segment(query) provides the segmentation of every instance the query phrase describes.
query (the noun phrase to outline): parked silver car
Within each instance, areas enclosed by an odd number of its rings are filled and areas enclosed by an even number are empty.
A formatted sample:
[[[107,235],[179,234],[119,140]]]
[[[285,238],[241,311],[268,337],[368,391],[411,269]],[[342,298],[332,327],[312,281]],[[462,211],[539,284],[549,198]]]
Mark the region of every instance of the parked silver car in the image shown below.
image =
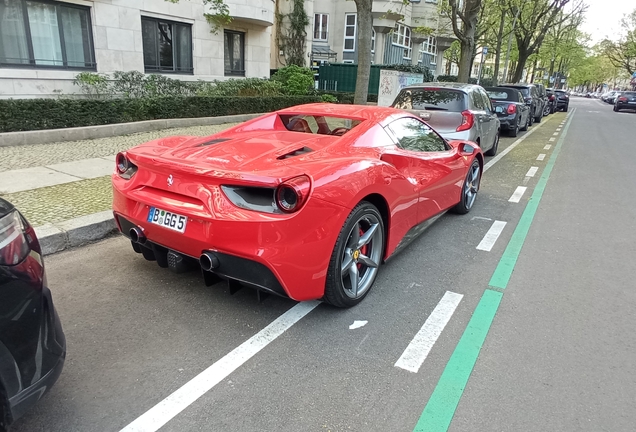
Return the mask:
[[[392,107],[409,111],[418,115],[443,137],[448,140],[466,140],[475,142],[481,147],[486,155],[492,156],[496,154],[499,142],[500,122],[487,93],[481,86],[469,84],[451,83],[425,83],[404,87],[393,101]]]

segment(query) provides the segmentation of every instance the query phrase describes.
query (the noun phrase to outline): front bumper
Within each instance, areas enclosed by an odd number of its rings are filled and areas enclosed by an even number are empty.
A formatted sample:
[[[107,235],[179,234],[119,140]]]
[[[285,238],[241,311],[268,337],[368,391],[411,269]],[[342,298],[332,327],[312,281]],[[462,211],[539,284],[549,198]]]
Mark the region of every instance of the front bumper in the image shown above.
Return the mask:
[[[127,197],[125,193],[114,187],[113,211],[120,230],[126,237],[131,227],[139,227],[146,238],[146,243],[134,247],[147,258],[160,261],[167,252],[173,251],[197,261],[203,252],[210,251],[216,255],[221,264],[212,271],[220,277],[241,282],[266,291],[286,296],[299,301],[317,299],[323,297],[327,270],[336,240],[349,210],[335,204],[311,197],[300,211],[289,215],[266,215],[248,210],[234,209],[233,218],[216,218],[188,215],[187,206],[166,202],[161,209],[188,216],[186,232],[182,234],[148,222],[149,205]]]

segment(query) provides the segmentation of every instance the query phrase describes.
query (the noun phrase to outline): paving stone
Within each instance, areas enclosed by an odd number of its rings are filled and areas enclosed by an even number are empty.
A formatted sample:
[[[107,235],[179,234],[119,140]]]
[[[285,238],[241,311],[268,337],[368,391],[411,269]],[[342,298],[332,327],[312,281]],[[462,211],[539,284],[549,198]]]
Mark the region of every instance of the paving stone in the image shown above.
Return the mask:
[[[66,162],[58,164],[48,165],[45,167],[47,168],[84,179],[88,179],[106,176],[111,174],[114,170],[114,163],[106,158],[92,158],[79,161]]]
[[[0,172],[24,168],[43,166],[85,159],[107,157],[145,142],[163,137],[177,135],[206,136],[226,129],[238,123],[226,123],[228,124],[166,129],[113,137],[77,141],[20,146],[0,147]]]
[[[4,172],[0,172],[0,194],[9,194],[18,192],[27,191],[31,189],[55,185],[77,181],[78,177],[57,171],[44,167],[32,167]]]

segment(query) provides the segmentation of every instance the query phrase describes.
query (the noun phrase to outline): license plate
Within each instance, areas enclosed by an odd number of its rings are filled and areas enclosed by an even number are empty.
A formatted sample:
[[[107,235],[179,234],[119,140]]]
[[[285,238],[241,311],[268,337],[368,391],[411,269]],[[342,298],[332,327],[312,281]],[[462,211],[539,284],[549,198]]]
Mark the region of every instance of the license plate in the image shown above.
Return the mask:
[[[186,228],[187,221],[187,217],[185,216],[159,209],[160,208],[151,207],[149,211],[147,221],[154,224],[182,233],[184,233]]]

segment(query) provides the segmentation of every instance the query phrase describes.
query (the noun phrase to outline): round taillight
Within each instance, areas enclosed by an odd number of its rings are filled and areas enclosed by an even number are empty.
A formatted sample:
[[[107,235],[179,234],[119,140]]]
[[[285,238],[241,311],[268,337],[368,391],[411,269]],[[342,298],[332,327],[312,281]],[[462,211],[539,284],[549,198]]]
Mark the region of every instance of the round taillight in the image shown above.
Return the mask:
[[[298,211],[307,199],[309,192],[311,183],[308,176],[303,175],[286,181],[277,188],[275,196],[276,200],[276,204],[281,211],[287,213]]]
[[[123,153],[119,153],[116,158],[116,165],[117,171],[121,174],[125,173],[128,169],[130,165],[128,160],[124,154]]]

